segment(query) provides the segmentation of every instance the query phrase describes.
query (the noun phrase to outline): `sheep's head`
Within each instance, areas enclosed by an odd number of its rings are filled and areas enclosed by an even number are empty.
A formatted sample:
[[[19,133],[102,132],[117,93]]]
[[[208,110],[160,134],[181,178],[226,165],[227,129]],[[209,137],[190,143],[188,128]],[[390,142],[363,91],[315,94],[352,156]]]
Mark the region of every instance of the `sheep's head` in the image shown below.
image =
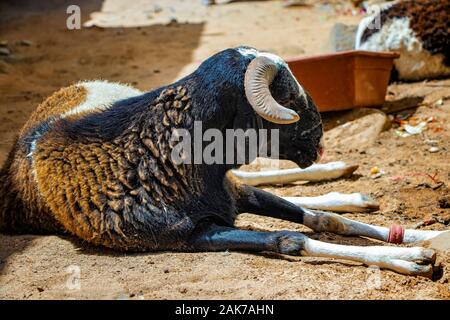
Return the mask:
[[[204,79],[204,83],[208,81],[208,92],[215,92],[215,100],[221,107],[213,122],[217,125],[229,116],[233,129],[241,128],[245,130],[249,128],[279,130],[279,158],[293,161],[303,168],[308,166],[317,160],[322,152],[321,138],[323,133],[321,118],[311,98],[294,77],[287,64],[279,56],[247,47],[239,47],[234,49],[228,49],[217,54],[206,61],[199,69],[202,74],[214,75],[214,79]],[[202,111],[203,117],[211,111],[204,109]]]

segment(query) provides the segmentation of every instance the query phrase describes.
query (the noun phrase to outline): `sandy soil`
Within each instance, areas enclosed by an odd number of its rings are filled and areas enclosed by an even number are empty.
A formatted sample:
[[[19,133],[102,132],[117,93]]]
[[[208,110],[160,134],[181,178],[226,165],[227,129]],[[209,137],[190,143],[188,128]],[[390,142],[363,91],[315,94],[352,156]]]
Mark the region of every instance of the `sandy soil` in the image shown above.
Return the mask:
[[[356,22],[358,17],[334,15],[320,7],[282,9],[278,1],[232,4],[212,8],[211,19],[207,24],[159,26],[129,29],[87,29],[68,31],[65,27],[65,9],[68,5],[63,1],[3,1],[0,5],[0,40],[6,40],[14,56],[0,59],[0,163],[4,160],[16,134],[31,112],[42,99],[60,87],[82,79],[102,78],[131,83],[141,89],[148,89],[170,82],[189,71],[210,54],[225,47],[246,44],[273,51],[286,57],[324,52],[329,31],[335,21]],[[262,299],[450,299],[450,254],[439,253],[440,270],[434,280],[410,277],[383,270],[379,272],[356,263],[327,259],[232,252],[187,254],[171,253],[122,254],[90,246],[70,237],[24,235],[18,236],[0,235],[0,298],[19,299],[125,298],[136,299],[240,298]],[[425,134],[404,138],[397,137],[394,127],[382,133],[375,144],[362,150],[328,149],[326,160],[343,160],[361,165],[355,175],[349,179],[320,183],[302,183],[265,189],[280,195],[317,195],[332,191],[347,192],[363,191],[378,199],[382,205],[380,211],[367,214],[344,214],[357,220],[388,226],[393,222],[400,222],[409,227],[435,216],[440,222],[419,228],[448,230],[450,210],[438,202],[448,194],[450,174],[449,156],[450,146],[450,80],[423,83],[391,85],[390,99],[407,93],[425,96],[422,106],[406,111],[413,115],[434,118]],[[283,221],[244,214],[237,222],[240,227],[258,230],[273,230],[286,229],[303,231],[314,238],[335,243],[366,245],[376,244],[373,240],[313,233],[308,228]],[[84,21],[88,13],[101,7],[99,1],[70,1],[80,3]],[[325,118],[326,129],[334,127],[344,114],[327,114]],[[378,179],[369,178],[369,171],[373,165],[383,169],[386,173]],[[426,139],[436,140],[441,150],[430,154]],[[71,289],[70,281],[77,277],[77,267],[80,272],[80,288]],[[22,44],[22,40],[32,40],[32,45]],[[424,174],[436,175],[433,180]]]

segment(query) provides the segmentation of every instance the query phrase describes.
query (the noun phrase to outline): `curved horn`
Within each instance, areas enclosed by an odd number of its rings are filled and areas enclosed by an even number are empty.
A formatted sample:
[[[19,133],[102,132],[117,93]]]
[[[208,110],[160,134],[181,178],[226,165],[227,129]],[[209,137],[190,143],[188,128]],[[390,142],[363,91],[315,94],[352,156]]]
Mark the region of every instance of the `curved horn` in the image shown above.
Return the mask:
[[[245,93],[248,101],[255,111],[255,112],[268,121],[280,124],[288,124],[296,122],[300,119],[299,115],[293,110],[284,107],[277,103],[270,93],[269,87],[278,72],[278,67],[273,61],[268,58],[263,56],[255,57],[247,68],[244,81]]]

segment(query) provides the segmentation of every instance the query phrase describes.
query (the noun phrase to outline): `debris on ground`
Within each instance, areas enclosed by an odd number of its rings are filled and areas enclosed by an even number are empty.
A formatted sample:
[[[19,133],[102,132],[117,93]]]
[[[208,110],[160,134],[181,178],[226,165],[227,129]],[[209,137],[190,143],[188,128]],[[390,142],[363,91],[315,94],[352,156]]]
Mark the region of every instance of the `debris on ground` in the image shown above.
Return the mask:
[[[410,136],[419,134],[426,130],[427,122],[421,122],[417,125],[413,126],[406,123],[401,126],[400,129],[395,131],[396,134],[401,137],[408,137]]]
[[[376,166],[375,166],[370,169],[370,176],[372,179],[376,179],[380,177],[385,174],[385,171],[381,169]]]
[[[434,132],[438,132],[442,130],[441,126],[435,124],[438,122],[434,117],[422,116],[412,116],[406,119],[400,116],[402,115],[397,115],[393,122],[401,125],[394,131],[396,135],[403,138],[408,137],[413,135],[417,135],[422,133],[426,130],[430,129]]]

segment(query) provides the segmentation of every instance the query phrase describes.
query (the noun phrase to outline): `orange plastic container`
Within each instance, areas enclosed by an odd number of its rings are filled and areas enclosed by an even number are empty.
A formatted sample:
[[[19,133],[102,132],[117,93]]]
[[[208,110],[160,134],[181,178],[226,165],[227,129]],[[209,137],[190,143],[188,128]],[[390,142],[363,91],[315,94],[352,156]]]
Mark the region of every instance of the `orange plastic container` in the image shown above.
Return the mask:
[[[360,107],[378,106],[384,103],[388,83],[394,60],[399,57],[399,53],[387,52],[375,52],[355,50],[301,58],[288,59],[287,62],[294,75],[302,86],[307,90],[312,97],[320,112],[349,109]]]

